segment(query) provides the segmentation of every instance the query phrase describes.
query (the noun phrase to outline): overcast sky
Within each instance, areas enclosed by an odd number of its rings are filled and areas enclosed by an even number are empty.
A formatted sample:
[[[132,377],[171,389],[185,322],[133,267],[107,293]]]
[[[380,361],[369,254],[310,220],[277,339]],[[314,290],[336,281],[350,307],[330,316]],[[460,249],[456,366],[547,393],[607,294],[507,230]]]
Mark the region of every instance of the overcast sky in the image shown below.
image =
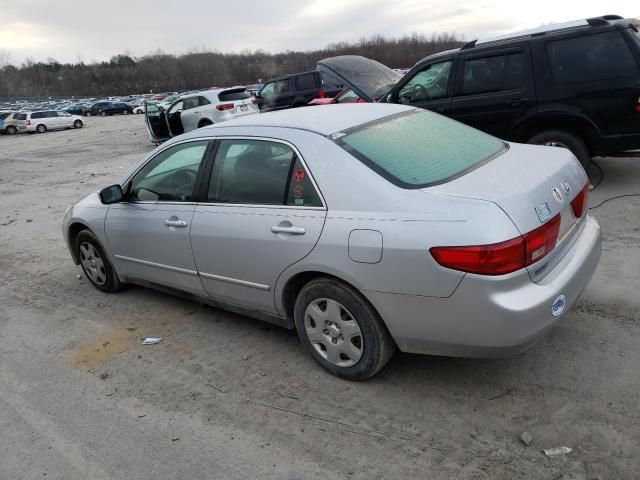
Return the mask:
[[[0,53],[9,51],[11,63],[18,64],[28,58],[38,61],[52,57],[62,62],[90,62],[108,59],[115,54],[127,52],[133,56],[140,56],[158,49],[177,54],[201,47],[227,52],[249,49],[262,49],[272,52],[287,50],[309,50],[323,47],[332,42],[355,40],[375,34],[394,36],[415,32],[427,34],[443,32],[455,32],[467,40],[537,26],[542,24],[613,13],[629,17],[640,17],[640,0],[583,0],[577,1],[555,0],[482,0],[478,1],[424,0],[173,0],[0,0]]]

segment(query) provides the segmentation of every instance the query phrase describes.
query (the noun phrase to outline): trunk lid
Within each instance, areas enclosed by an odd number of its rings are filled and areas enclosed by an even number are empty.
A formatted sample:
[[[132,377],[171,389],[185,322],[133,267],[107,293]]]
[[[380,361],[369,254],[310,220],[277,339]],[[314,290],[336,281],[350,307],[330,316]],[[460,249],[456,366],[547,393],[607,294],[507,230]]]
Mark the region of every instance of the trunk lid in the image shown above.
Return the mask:
[[[578,161],[569,150],[556,147],[544,147],[511,143],[508,151],[482,166],[450,182],[422,189],[426,192],[450,196],[477,199],[493,202],[505,212],[523,235],[536,229],[556,216],[560,215],[560,228],[556,247],[541,260],[527,267],[533,281],[540,281],[563,256],[575,239],[576,234],[586,214],[579,217],[575,216],[571,203],[574,198],[579,195],[589,179]]]

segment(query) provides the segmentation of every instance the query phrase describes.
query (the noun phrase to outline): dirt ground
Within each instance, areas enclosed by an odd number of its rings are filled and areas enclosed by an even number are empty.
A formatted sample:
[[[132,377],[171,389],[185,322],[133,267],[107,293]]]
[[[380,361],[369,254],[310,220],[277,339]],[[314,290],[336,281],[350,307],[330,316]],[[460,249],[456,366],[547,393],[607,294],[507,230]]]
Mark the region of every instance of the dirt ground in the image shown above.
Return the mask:
[[[531,350],[514,358],[483,361],[398,354],[378,376],[368,382],[348,383],[328,375],[311,360],[293,332],[135,286],[112,296],[95,290],[71,261],[60,231],[64,208],[89,192],[116,182],[151,149],[141,116],[87,119],[85,129],[0,138],[0,479],[281,479],[449,479],[588,479],[639,478],[640,467],[640,196],[613,200],[592,211],[603,225],[603,259],[586,292],[560,325]],[[613,195],[640,193],[640,158],[636,159],[599,159],[606,177],[589,199],[592,206]],[[548,459],[540,449],[561,446],[574,449],[568,454]],[[142,346],[141,337],[163,336],[159,345]],[[518,439],[523,430],[532,434],[533,443],[527,448]],[[598,170],[591,169],[592,182],[598,181]]]

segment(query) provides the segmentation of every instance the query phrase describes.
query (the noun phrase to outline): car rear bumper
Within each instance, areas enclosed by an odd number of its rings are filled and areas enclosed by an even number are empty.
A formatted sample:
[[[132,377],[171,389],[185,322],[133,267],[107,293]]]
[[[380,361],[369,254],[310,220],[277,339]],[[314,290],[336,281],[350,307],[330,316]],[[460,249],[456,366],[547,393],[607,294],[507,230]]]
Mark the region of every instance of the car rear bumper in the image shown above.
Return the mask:
[[[365,291],[365,294],[380,314],[401,351],[415,353],[465,357],[493,357],[514,354],[529,348],[555,325],[575,302],[589,282],[598,264],[601,253],[601,239],[600,226],[594,218],[587,217],[583,223],[580,234],[572,247],[548,275],[538,283],[533,283],[525,270],[508,275],[493,277],[467,274],[453,294],[447,298],[426,297]],[[552,306],[561,294],[567,299],[564,309],[557,317],[552,314]]]

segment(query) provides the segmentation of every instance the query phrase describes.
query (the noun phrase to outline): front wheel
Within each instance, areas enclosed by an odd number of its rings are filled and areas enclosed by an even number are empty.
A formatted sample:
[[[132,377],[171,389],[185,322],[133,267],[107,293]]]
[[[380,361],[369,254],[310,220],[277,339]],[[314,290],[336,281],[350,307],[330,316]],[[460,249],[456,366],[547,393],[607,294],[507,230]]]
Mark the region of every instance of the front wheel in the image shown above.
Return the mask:
[[[112,293],[120,289],[122,285],[112,265],[107,257],[101,244],[95,235],[90,230],[86,229],[80,232],[76,239],[76,253],[86,277],[92,283],[94,287],[103,292]]]
[[[79,120],[76,120],[73,125],[74,128],[82,128],[83,126],[83,122]]]
[[[122,115],[128,115],[129,113],[129,111],[128,110],[124,110],[122,113],[124,114]]]
[[[395,352],[395,344],[378,314],[362,295],[350,286],[329,278],[321,278],[312,281],[303,287],[296,300],[294,311],[295,324],[300,339],[315,360],[325,369],[336,376],[351,380],[361,380],[373,376],[385,366]]]
[[[547,130],[538,133],[531,137],[527,143],[565,148],[569,149],[576,157],[580,162],[586,171],[591,163],[591,155],[587,146],[583,140],[577,135],[571,132],[560,130]]]
[[[100,115],[104,117],[108,116],[107,115],[107,112],[106,111],[102,111],[101,113],[100,111]]]

